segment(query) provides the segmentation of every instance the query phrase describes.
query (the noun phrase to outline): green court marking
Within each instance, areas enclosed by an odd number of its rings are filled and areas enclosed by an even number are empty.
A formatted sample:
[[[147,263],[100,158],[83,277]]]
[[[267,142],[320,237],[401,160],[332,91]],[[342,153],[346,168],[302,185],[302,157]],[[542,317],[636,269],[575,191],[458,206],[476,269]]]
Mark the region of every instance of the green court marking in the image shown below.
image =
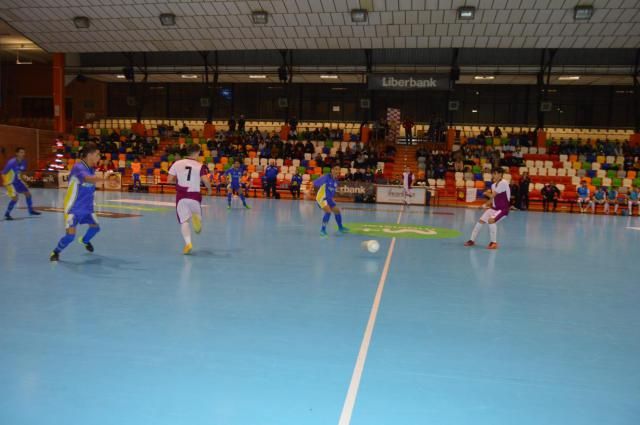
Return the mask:
[[[432,239],[455,238],[463,235],[458,230],[428,226],[407,224],[381,223],[356,223],[350,222],[346,224],[350,231],[350,233],[375,237],[385,237],[389,238],[393,237],[415,239]]]
[[[96,206],[104,208],[115,209],[133,210],[137,211],[154,212],[163,212],[170,211],[170,208],[152,207],[148,207],[132,205],[125,205],[103,204],[96,204]]]

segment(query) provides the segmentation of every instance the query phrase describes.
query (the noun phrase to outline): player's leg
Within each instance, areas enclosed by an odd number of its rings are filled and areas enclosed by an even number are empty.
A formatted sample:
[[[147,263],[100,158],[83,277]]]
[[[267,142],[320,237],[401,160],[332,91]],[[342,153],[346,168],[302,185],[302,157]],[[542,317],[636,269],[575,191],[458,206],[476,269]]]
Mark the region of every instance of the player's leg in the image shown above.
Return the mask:
[[[604,213],[608,215],[610,210],[610,203],[608,200],[604,202]]]
[[[12,220],[11,213],[18,201],[18,198],[16,190],[13,184],[10,184],[6,185],[7,194],[10,199],[10,201],[8,205],[4,216],[6,220]]]
[[[238,195],[240,198],[244,207],[247,209],[250,209],[246,202],[245,196],[243,192],[243,188],[241,186],[237,191]]]
[[[191,228],[189,222],[192,217],[192,209],[190,206],[188,201],[194,201],[189,199],[181,199],[178,203],[176,207],[177,215],[185,245],[183,249],[183,254],[189,254],[192,250]]]
[[[628,215],[631,216],[633,215],[633,204],[631,200],[629,200],[628,203]]]
[[[227,209],[230,209],[231,207],[231,203],[234,191],[231,187],[230,184],[227,188],[227,202],[228,204]]]
[[[335,219],[338,225],[339,231],[342,233],[348,233],[349,229],[343,226],[341,212],[339,208],[334,203],[331,207],[331,209],[335,217]]]
[[[59,241],[57,245],[54,249],[50,255],[50,261],[59,261],[59,254],[75,239],[76,229],[78,222],[77,218],[72,214],[67,214],[66,217],[66,229],[65,234]]]
[[[189,207],[191,211],[191,224],[192,222],[194,232],[197,234],[201,233],[202,227],[202,212],[201,205],[198,201],[190,200],[194,202],[188,202]]]
[[[481,217],[475,225],[473,229],[469,240],[465,244],[465,246],[471,246],[475,245],[475,241],[484,224],[486,224],[491,216],[491,208],[484,211]]]
[[[84,236],[80,239],[80,243],[85,246],[85,249],[90,252],[94,252],[94,248],[90,241],[100,232],[100,227],[98,223],[96,215],[92,213],[92,215],[82,219],[79,222],[79,224],[88,224],[89,226]]]

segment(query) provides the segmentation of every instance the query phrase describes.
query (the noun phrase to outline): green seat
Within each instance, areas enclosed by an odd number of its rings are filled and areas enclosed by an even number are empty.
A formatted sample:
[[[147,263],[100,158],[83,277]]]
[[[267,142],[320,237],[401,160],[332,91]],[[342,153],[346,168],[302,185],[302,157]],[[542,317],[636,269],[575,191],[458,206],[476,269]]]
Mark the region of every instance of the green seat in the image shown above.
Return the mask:
[[[633,180],[633,185],[637,187],[640,186],[640,178],[637,178]]]
[[[598,177],[596,177],[592,179],[592,185],[597,186],[601,186],[602,184],[602,179]]]
[[[316,174],[312,174],[311,177],[311,181],[313,181],[319,178],[320,176]]]
[[[175,157],[174,154],[170,154],[168,157],[168,162],[172,163],[173,162],[175,161]]]
[[[325,167],[321,170],[323,170],[323,174],[327,174],[331,172],[331,168],[329,167]]]
[[[333,148],[333,142],[332,140],[328,140],[324,142],[324,146],[329,148]]]
[[[300,174],[306,174],[307,171],[306,167],[301,166],[300,165],[297,169]]]
[[[483,169],[478,165],[474,165],[472,168],[472,172],[475,174],[480,173],[482,173]]]
[[[226,171],[232,167],[233,165],[233,163],[231,162],[226,163],[228,164],[224,164],[223,169]]]
[[[212,157],[208,156],[206,157],[205,158],[205,163],[207,163],[208,164],[213,162]]]
[[[614,170],[608,170],[607,173],[607,177],[610,178],[616,178],[617,176],[616,171]]]
[[[612,178],[612,185],[616,187],[618,187],[622,186],[622,179],[615,177],[617,178]]]
[[[585,170],[591,170],[592,168],[591,163],[587,162],[583,162],[582,165],[582,169]]]
[[[185,140],[185,143],[189,145],[191,145],[193,143],[193,139],[191,137],[187,137]]]

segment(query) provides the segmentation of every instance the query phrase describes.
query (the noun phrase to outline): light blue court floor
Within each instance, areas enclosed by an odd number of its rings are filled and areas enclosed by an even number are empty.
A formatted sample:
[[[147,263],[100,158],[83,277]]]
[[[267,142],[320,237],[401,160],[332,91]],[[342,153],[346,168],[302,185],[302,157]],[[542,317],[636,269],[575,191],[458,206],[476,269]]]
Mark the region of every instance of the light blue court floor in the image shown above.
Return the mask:
[[[63,191],[33,190],[36,205],[49,209],[38,218],[26,218],[26,209],[15,209],[13,222],[0,221],[0,424],[5,425],[205,425],[401,425],[408,424],[539,425],[635,425],[640,424],[640,218],[513,212],[499,227],[499,251],[485,250],[489,230],[483,229],[477,248],[462,247],[480,211],[460,209],[410,207],[408,211],[393,205],[343,204],[345,223],[370,223],[357,227],[367,234],[386,226],[395,239],[379,237],[380,251],[373,255],[361,249],[361,242],[372,237],[355,234],[319,238],[320,210],[310,201],[249,200],[253,210],[226,210],[225,198],[205,198],[203,233],[194,237],[194,255],[184,257],[171,196],[100,192],[97,196],[98,209],[113,216],[100,218],[102,230],[94,240],[96,251],[92,255],[75,242],[62,254],[60,264],[51,264],[47,257],[64,230],[61,208]],[[436,226],[435,239],[432,231],[397,231],[396,223]],[[424,239],[400,237],[426,235]]]

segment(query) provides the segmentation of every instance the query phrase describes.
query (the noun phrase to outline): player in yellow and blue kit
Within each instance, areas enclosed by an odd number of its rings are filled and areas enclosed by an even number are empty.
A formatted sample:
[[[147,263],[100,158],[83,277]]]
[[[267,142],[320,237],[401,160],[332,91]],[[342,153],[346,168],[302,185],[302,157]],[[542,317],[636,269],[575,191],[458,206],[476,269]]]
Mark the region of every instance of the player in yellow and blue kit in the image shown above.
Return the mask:
[[[245,197],[242,189],[244,184],[241,180],[244,174],[243,170],[240,166],[240,162],[237,160],[235,160],[233,167],[226,171],[226,175],[228,180],[227,193],[228,206],[227,209],[231,209],[231,202],[233,194],[237,194],[240,198],[243,204],[246,209],[251,209],[246,203]]]
[[[90,241],[100,230],[94,211],[94,201],[95,185],[99,179],[95,174],[94,168],[100,159],[100,153],[95,143],[88,143],[83,146],[81,153],[81,161],[77,162],[72,169],[69,176],[69,186],[64,201],[64,208],[66,233],[60,240],[50,256],[50,261],[58,261],[60,252],[66,248],[75,238],[77,224],[88,224],[89,228],[84,236],[80,241],[89,252],[93,252],[94,248]]]
[[[317,192],[316,200],[320,208],[325,212],[322,223],[321,232],[320,231],[322,237],[326,237],[327,235],[326,227],[330,219],[332,213],[334,214],[340,233],[348,233],[348,228],[344,227],[342,223],[342,218],[340,210],[336,205],[334,198],[337,191],[338,184],[337,180],[340,173],[340,167],[335,165],[332,169],[330,174],[327,174],[319,178],[314,181],[314,186]]]
[[[19,147],[15,150],[16,156],[7,162],[2,172],[2,180],[10,200],[9,204],[5,213],[5,220],[14,220],[10,215],[18,200],[18,194],[24,194],[27,203],[28,209],[30,215],[40,215],[41,213],[34,210],[32,204],[32,198],[27,186],[21,178],[20,174],[27,170],[27,164],[24,158],[26,153],[25,148]]]

